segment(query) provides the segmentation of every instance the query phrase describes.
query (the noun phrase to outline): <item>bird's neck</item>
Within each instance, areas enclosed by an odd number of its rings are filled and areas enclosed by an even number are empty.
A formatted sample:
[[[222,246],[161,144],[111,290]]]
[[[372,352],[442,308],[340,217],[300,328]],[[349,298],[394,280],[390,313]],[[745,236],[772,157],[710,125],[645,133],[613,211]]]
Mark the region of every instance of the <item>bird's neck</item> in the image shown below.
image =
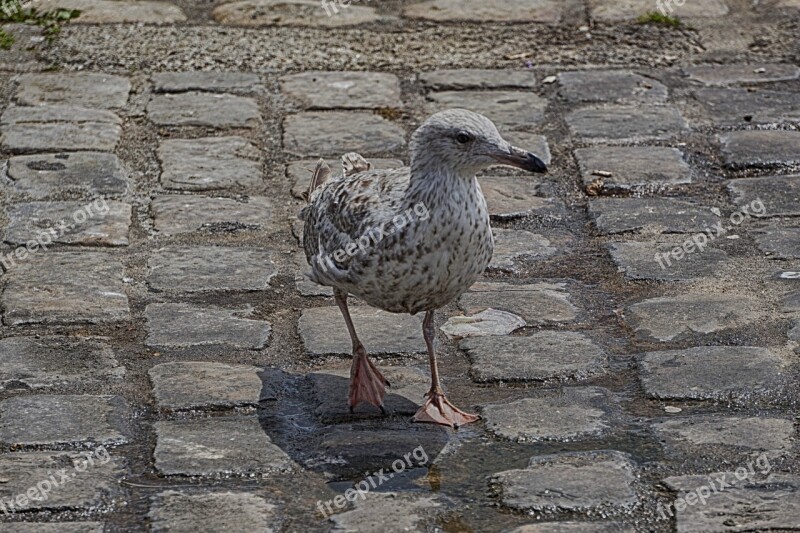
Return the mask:
[[[406,204],[415,205],[421,202],[427,206],[430,211],[442,205],[465,201],[465,199],[476,198],[478,191],[478,185],[474,173],[461,174],[448,167],[440,164],[434,160],[424,160],[412,159],[410,170],[410,177],[409,186],[406,193]]]

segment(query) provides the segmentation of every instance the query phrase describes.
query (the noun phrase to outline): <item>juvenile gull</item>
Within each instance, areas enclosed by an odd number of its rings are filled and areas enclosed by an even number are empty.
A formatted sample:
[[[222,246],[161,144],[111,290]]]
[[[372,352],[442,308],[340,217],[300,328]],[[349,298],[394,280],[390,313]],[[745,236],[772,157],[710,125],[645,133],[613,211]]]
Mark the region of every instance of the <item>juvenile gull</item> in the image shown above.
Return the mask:
[[[394,313],[424,313],[423,332],[430,360],[432,383],[424,404],[414,416],[415,421],[458,426],[478,420],[479,416],[461,411],[449,402],[441,388],[434,348],[435,331],[434,312],[460,296],[474,283],[489,264],[493,251],[493,240],[486,203],[476,177],[478,172],[492,165],[505,164],[533,172],[546,172],[546,166],[540,158],[505,141],[491,121],[482,115],[459,109],[450,109],[431,116],[411,135],[411,167],[387,170],[370,170],[370,166],[358,153],[343,156],[344,175],[333,180],[325,161],[318,162],[312,178],[307,206],[299,213],[304,225],[304,246],[313,281],[333,288],[335,300],[342,313],[352,341],[353,359],[348,401],[351,410],[363,401],[382,409],[387,380],[370,360],[356,333],[347,305],[348,294],[353,294],[375,307]],[[402,215],[407,222],[401,226],[395,221]]]

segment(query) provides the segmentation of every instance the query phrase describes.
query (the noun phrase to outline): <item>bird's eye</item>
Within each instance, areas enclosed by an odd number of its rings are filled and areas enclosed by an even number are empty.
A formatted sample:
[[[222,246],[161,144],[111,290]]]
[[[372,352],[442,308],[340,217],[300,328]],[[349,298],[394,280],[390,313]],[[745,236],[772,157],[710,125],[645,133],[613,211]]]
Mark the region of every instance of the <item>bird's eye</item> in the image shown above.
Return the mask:
[[[466,133],[459,133],[456,137],[457,142],[461,144],[466,144],[472,140],[471,136]]]

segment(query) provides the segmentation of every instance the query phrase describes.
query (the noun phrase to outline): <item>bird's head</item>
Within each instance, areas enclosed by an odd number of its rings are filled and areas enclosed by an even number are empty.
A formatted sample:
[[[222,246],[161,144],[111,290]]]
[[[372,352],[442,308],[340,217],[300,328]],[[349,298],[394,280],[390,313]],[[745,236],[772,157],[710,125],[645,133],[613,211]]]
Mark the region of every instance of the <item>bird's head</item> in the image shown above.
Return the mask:
[[[411,152],[412,166],[450,170],[458,174],[471,177],[480,171],[497,164],[509,165],[535,173],[543,173],[547,171],[545,163],[537,156],[525,150],[513,146],[503,139],[494,123],[483,115],[462,109],[450,109],[435,114],[428,118],[414,133],[411,140]]]

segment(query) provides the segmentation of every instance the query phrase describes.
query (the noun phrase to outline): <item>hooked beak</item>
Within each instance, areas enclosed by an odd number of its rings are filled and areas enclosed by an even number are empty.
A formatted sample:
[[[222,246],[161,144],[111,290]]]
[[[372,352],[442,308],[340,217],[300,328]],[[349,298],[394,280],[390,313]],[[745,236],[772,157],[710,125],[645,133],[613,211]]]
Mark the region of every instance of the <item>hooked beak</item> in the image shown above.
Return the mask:
[[[541,159],[534,154],[513,146],[509,144],[506,150],[500,150],[492,154],[492,157],[501,164],[513,166],[534,173],[547,173],[547,166]]]

